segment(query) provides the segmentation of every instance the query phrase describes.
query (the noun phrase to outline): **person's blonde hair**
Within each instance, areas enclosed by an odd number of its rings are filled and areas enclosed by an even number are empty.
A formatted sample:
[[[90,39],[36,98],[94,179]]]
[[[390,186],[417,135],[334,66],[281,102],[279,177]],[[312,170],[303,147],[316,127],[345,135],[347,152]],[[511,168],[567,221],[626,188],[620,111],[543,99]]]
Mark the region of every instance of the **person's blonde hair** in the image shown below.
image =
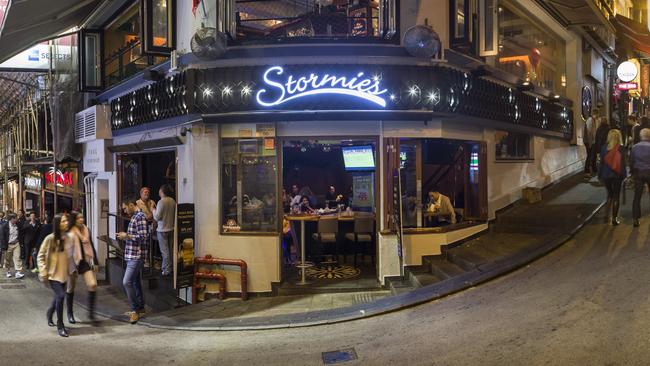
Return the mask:
[[[648,128],[642,128],[640,132],[640,139],[643,141],[650,141],[650,129]]]
[[[611,150],[618,146],[622,145],[622,137],[620,131],[617,129],[613,129],[608,132],[607,139],[607,150]]]

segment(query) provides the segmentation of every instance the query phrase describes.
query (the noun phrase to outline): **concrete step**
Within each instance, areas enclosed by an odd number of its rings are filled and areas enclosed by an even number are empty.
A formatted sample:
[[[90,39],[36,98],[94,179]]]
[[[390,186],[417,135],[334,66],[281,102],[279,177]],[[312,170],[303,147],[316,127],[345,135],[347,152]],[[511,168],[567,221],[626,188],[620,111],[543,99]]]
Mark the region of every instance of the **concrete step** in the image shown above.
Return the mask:
[[[422,287],[434,284],[442,281],[441,280],[440,278],[430,273],[424,273],[417,273],[413,274],[410,276],[411,282],[414,286],[415,287]]]
[[[490,263],[500,258],[500,255],[481,246],[477,245],[471,246],[463,246],[451,249],[445,253],[449,261],[457,265],[467,271],[471,271],[475,269],[479,266],[488,263]]]
[[[450,278],[457,276],[466,272],[463,268],[443,258],[435,258],[428,261],[431,269],[431,273],[440,278],[444,280]]]
[[[393,276],[391,277],[386,277],[386,282],[387,286],[390,290],[393,295],[396,295],[414,290],[415,288],[410,281],[399,276]]]

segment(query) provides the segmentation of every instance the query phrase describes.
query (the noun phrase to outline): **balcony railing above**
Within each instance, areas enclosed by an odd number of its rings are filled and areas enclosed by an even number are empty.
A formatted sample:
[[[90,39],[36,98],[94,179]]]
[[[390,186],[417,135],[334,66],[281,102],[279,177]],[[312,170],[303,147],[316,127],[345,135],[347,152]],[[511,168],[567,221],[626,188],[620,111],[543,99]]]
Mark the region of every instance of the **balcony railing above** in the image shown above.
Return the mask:
[[[397,0],[232,0],[234,4],[233,12],[234,34],[230,33],[236,43],[261,43],[296,42],[326,40],[336,40],[368,42],[397,40],[397,19],[396,14]]]

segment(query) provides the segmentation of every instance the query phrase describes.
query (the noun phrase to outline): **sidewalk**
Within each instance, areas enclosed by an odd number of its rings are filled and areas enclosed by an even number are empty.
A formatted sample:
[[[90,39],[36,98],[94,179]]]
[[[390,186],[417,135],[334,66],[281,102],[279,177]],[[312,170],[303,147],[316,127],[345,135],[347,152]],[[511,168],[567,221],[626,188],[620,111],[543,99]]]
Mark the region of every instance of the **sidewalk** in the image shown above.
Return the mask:
[[[157,328],[185,330],[243,330],[297,327],[334,323],[373,316],[437,299],[482,283],[521,267],[553,250],[568,240],[590,220],[604,203],[605,195],[604,188],[595,185],[595,181],[585,182],[579,174],[544,190],[542,202],[533,205],[517,204],[500,214],[487,233],[446,251],[442,257],[424,259],[425,264],[419,268],[408,268],[417,285],[407,291],[383,291],[295,296],[259,297],[244,301],[234,298],[223,301],[214,300],[157,313],[150,313],[141,319],[139,324]],[[106,317],[122,321],[128,320],[124,314],[127,310],[125,295],[104,284],[98,288],[98,312]],[[85,300],[85,290],[82,285],[77,287],[76,301],[83,306]],[[461,268],[452,273],[444,271],[446,263]],[[422,276],[433,284],[427,285]]]

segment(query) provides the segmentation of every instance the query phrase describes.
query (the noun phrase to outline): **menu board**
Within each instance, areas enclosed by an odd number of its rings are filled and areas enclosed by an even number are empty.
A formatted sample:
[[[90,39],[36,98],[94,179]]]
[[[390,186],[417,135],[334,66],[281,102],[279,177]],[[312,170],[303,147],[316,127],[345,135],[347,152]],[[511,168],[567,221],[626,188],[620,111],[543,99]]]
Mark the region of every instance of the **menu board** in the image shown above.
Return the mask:
[[[177,205],[176,242],[174,252],[174,257],[175,289],[191,287],[193,283],[194,262],[195,252],[195,211],[194,204],[183,203]]]

